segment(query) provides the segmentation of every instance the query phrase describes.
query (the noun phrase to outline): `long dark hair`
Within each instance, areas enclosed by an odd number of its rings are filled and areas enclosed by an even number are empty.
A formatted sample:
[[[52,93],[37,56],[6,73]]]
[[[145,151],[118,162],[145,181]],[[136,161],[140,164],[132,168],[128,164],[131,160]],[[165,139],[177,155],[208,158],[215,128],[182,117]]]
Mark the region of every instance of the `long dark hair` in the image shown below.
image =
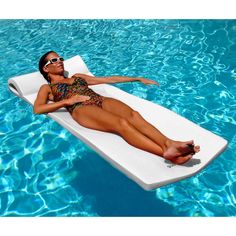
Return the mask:
[[[45,65],[47,61],[46,62],[46,57],[51,53],[56,53],[53,51],[49,51],[46,53],[40,58],[38,66],[39,66],[39,70],[40,72],[47,81],[48,82],[50,83],[51,82],[49,76],[48,78],[48,73],[43,70],[43,68]]]

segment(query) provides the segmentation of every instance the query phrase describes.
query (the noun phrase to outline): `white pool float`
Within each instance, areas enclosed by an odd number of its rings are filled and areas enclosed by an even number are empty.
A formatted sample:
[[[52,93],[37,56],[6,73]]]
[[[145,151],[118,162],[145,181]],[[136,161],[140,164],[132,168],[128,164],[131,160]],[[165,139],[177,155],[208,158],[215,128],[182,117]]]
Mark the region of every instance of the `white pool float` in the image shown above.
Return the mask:
[[[113,166],[118,169],[131,179],[137,183],[146,190],[151,190],[183,179],[194,175],[205,167],[225,149],[227,145],[227,141],[221,137],[203,128],[173,112],[159,105],[137,97],[121,90],[111,85],[106,84],[94,85],[89,87],[101,95],[118,99],[122,101],[141,113],[143,117],[170,138],[177,140],[184,141],[193,139],[195,143],[201,146],[201,151],[195,155],[192,159],[183,165],[174,165],[162,158],[150,153],[138,149],[130,145],[119,136],[112,134],[85,128],[81,126],[73,120],[70,114],[63,108],[55,112],[46,114],[49,116],[93,149]],[[8,79],[8,84],[9,88],[14,94],[28,102],[29,104],[33,105],[39,89],[41,85],[47,83],[39,72],[35,72]],[[82,73],[92,75],[83,61],[80,56],[76,56],[64,61],[66,71],[68,71],[70,76],[76,73]]]

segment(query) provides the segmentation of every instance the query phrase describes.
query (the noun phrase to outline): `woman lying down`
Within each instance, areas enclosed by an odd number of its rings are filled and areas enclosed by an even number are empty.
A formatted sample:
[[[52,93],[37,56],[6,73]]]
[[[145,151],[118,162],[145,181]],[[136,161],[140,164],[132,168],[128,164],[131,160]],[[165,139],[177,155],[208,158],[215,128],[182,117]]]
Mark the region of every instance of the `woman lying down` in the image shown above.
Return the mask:
[[[83,74],[76,74],[70,78],[64,78],[64,59],[55,52],[49,51],[40,58],[39,65],[39,69],[41,73],[49,83],[41,86],[34,104],[34,113],[39,114],[53,112],[63,107],[69,111],[73,119],[81,125],[87,128],[101,131],[114,133],[120,135],[126,142],[135,147],[162,157],[170,161],[175,164],[183,164],[192,158],[194,154],[200,151],[200,147],[194,145],[193,140],[183,142],[173,140],[167,137],[151,124],[146,121],[139,113],[124,103],[116,99],[102,96],[94,92],[88,85],[94,85],[98,84],[124,82],[139,81],[145,84],[159,84],[154,81],[143,78],[134,78],[123,76],[99,77],[95,77]],[[54,103],[48,103],[48,99],[54,101]]]

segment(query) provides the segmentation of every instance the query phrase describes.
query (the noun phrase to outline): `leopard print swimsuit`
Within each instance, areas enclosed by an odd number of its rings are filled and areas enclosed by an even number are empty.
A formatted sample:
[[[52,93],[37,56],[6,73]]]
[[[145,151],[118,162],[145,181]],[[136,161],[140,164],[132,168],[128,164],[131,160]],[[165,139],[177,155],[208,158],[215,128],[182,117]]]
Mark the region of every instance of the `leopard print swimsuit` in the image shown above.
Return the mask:
[[[88,86],[87,82],[83,79],[79,77],[75,77],[75,78],[72,84],[64,83],[50,84],[50,85],[54,99],[55,102],[60,101],[64,99],[67,99],[76,95],[81,95],[88,96],[91,98],[90,99],[83,102],[79,102],[72,105],[66,107],[69,112],[72,113],[75,108],[75,107],[79,106],[94,105],[100,107],[102,107],[102,103],[104,99],[104,97],[96,93],[91,89]]]

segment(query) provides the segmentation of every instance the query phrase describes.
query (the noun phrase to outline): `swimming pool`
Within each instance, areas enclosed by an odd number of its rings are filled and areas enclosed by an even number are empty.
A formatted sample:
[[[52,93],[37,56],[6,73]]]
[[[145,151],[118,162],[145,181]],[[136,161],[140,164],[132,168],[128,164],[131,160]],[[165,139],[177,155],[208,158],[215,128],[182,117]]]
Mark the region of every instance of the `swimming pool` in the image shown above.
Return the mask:
[[[236,156],[234,152],[236,148],[236,98],[236,20],[0,20],[0,52],[2,56],[0,71],[1,88],[0,99],[1,103],[0,116],[0,216],[231,216],[236,215],[236,163]],[[130,93],[162,105],[230,141],[227,150],[196,176],[149,192],[145,191],[107,163],[92,150],[52,120],[43,115],[34,115],[30,106],[9,92],[7,86],[7,80],[13,76],[36,71],[39,57],[48,50],[54,50],[67,59],[78,54],[82,56],[92,73],[98,76],[113,75],[124,75],[146,77],[157,81],[162,85],[158,88],[145,86],[139,83],[124,83],[114,85]]]

